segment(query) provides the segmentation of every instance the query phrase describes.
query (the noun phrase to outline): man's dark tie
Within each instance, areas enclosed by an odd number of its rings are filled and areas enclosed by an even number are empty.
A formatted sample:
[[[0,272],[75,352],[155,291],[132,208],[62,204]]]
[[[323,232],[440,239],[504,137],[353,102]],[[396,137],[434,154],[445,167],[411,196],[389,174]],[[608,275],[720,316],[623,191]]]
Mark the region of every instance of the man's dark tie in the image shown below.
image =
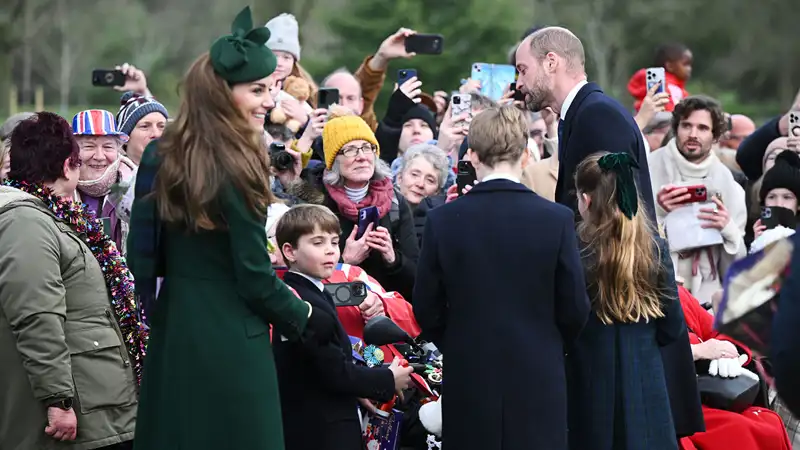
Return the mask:
[[[558,152],[559,160],[562,160],[563,154],[563,131],[564,121],[560,118],[558,124],[558,129],[557,133],[558,137]]]

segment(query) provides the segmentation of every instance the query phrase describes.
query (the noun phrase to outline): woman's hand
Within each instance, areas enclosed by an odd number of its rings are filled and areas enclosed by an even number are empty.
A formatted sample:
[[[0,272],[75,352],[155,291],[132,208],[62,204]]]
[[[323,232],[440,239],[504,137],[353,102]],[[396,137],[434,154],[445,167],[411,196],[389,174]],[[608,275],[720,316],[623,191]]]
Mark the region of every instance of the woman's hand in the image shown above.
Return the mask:
[[[421,90],[422,82],[416,77],[411,77],[401,85],[398,87],[396,83],[395,86],[394,91],[398,89],[406,95],[410,99],[417,103],[421,103],[421,98],[419,98],[422,92]]]
[[[391,237],[389,231],[383,227],[378,227],[375,231],[371,231],[368,229],[365,233],[367,245],[380,253],[386,263],[390,265],[396,261],[396,257]]]
[[[730,221],[730,217],[728,212],[721,200],[714,196],[712,199],[714,206],[709,208],[709,207],[700,208],[700,213],[697,218],[705,222],[701,225],[702,228],[713,228],[721,231]]]
[[[347,238],[344,250],[342,253],[342,259],[344,263],[352,265],[359,265],[370,255],[371,248],[367,243],[367,238],[372,230],[373,224],[369,224],[364,234],[360,239],[355,239],[358,231],[358,226],[354,227],[349,237]]]
[[[143,96],[152,96],[147,85],[147,81],[144,72],[138,69],[135,66],[125,63],[120,66],[116,66],[115,69],[121,71],[125,77],[125,84],[122,86],[114,86],[115,90],[123,92],[130,91]]]
[[[377,414],[377,408],[370,400],[363,398],[358,398],[358,401],[361,406],[371,415],[373,415]]]
[[[384,305],[382,300],[374,291],[368,291],[367,297],[358,307],[365,322],[377,316],[381,316],[385,315]]]
[[[396,391],[400,393],[410,385],[411,381],[411,373],[413,373],[413,368],[409,366],[404,366],[402,358],[395,357],[389,368],[392,372],[394,377]]]
[[[657,113],[664,111],[670,100],[670,96],[666,91],[656,94],[656,90],[660,87],[660,84],[654,84],[648,91],[641,104],[640,109],[635,118],[635,120],[641,131],[647,126]]]
[[[317,138],[321,136],[328,117],[328,109],[315,109],[310,115],[308,124],[304,131],[302,138],[307,139],[312,142]]]
[[[301,102],[294,98],[285,98],[281,100],[280,105],[288,116],[300,122],[301,123],[301,127],[306,125],[309,120],[309,116],[306,112]]]
[[[446,199],[445,203],[449,203],[459,198],[459,194],[457,190],[459,185],[454,184],[448,188],[446,192]],[[462,195],[467,193],[471,190],[473,186],[467,185],[462,191]],[[477,180],[476,183],[477,185]]]
[[[481,83],[479,80],[475,80],[468,78],[465,83],[461,85],[459,89],[459,93],[464,94],[471,93],[475,92],[476,93],[480,91],[481,87]]]
[[[740,354],[733,343],[716,339],[711,339],[704,342],[693,346],[693,352],[696,356],[695,360],[701,359],[708,360],[713,360],[727,358],[737,358]]]
[[[470,114],[466,112],[456,117],[452,117],[451,108],[448,106],[439,129],[439,133],[437,146],[449,155],[455,154],[457,159],[457,153],[463,141],[468,134],[469,129],[469,125],[471,121]]]
[[[758,238],[763,232],[767,230],[767,226],[762,224],[760,217],[754,224],[753,227],[754,234],[754,238]]]

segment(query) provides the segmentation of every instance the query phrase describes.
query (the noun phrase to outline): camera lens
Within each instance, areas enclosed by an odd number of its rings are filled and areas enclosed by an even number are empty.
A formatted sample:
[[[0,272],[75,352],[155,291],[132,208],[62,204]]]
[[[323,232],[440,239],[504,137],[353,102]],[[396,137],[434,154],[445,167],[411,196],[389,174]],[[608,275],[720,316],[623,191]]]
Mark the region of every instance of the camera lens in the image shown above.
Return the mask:
[[[108,83],[112,83],[114,80],[114,74],[110,72],[105,74],[105,82]]]
[[[461,103],[460,98],[461,97],[453,97],[453,104],[455,104],[457,105]]]
[[[359,284],[354,285],[354,296],[355,296],[359,297],[364,295],[365,293],[365,287],[364,285],[359,283]]]
[[[270,154],[271,164],[277,171],[283,171],[291,169],[294,164],[294,157],[286,151],[284,143],[274,143],[270,145]]]

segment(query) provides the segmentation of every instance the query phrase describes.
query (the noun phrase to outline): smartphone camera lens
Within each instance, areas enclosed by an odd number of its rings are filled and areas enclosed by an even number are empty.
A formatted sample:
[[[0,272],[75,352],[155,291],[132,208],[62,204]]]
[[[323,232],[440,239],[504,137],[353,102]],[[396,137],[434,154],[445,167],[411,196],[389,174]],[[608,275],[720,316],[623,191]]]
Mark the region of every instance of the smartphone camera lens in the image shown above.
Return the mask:
[[[110,72],[109,72],[105,74],[104,78],[106,83],[112,83],[114,80],[114,74]]]
[[[767,207],[763,210],[762,214],[762,218],[765,219],[770,219],[772,215],[772,213],[771,208]]]
[[[365,293],[365,285],[359,283],[359,284],[354,285],[354,296],[359,297],[364,295]]]
[[[462,102],[461,101],[460,97],[453,97],[452,102],[454,103],[452,104],[458,105]]]
[[[696,195],[699,197],[705,195],[705,188],[697,188],[696,191]]]

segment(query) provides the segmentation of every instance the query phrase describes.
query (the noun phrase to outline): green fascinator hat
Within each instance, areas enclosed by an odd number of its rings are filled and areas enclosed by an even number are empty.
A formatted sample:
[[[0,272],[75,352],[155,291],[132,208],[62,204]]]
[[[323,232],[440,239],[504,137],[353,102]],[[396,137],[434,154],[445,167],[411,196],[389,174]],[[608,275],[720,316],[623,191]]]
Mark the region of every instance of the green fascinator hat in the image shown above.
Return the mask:
[[[616,175],[616,189],[617,203],[621,211],[628,219],[632,219],[638,212],[638,197],[634,177],[633,168],[639,168],[637,163],[629,153],[610,153],[599,158],[598,163],[601,170],[605,172],[614,172]]]
[[[250,7],[248,6],[237,15],[231,26],[231,34],[218,38],[210,48],[210,59],[215,73],[232,85],[250,82],[267,77],[274,71],[277,65],[276,57],[265,44],[270,39],[270,32],[268,28],[262,27],[253,28],[253,21]]]

